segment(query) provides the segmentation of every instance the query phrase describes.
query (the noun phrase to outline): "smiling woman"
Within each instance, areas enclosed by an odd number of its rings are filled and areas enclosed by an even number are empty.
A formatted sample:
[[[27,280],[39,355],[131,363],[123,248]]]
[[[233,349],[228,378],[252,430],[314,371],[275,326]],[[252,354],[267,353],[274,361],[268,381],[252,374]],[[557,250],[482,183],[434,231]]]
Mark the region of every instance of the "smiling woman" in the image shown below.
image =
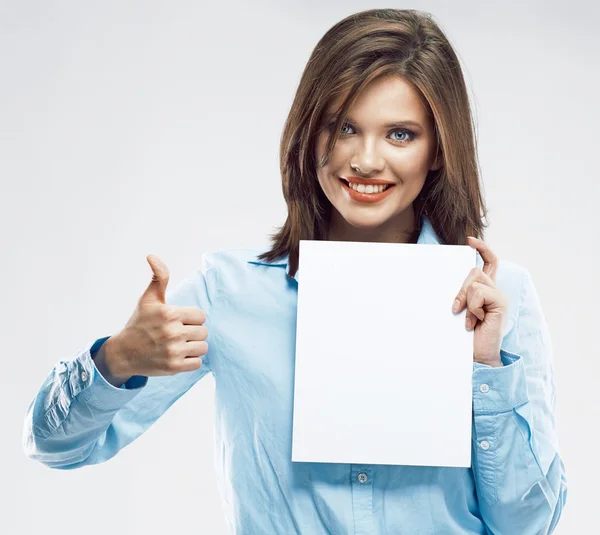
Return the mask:
[[[415,226],[414,201],[422,189],[429,172],[440,170],[443,159],[438,148],[434,123],[414,88],[398,75],[387,75],[376,79],[365,88],[350,109],[352,119],[346,118],[343,127],[352,130],[341,132],[326,164],[317,170],[319,184],[333,208],[330,215],[328,238],[336,241],[350,234],[362,234],[371,241],[398,241],[397,235],[414,236]],[[317,161],[323,160],[331,131],[323,130],[317,140]],[[397,127],[401,124],[410,124],[415,131]],[[349,169],[361,175],[354,177],[349,175]],[[409,118],[402,121],[393,120],[399,116]],[[340,106],[340,102],[335,101],[332,106]]]
[[[437,233],[445,243],[467,245],[467,235],[483,238],[486,210],[481,193],[471,110],[459,60],[448,40],[429,14],[412,10],[378,9],[355,14],[335,24],[316,45],[304,71],[283,132],[280,148],[280,166],[284,196],[288,206],[288,219],[273,239],[273,246],[260,259],[272,261],[289,255],[290,273],[294,274],[298,267],[298,245],[300,239],[349,239],[375,241],[416,242],[421,228],[423,215],[427,215]],[[376,185],[376,179],[395,185],[384,193],[360,191],[358,184]]]
[[[24,446],[28,456],[54,468],[71,469],[107,461],[146,430],[181,396],[210,372],[215,377],[215,456],[221,493],[231,531],[240,534],[381,534],[482,535],[486,533],[513,535],[550,534],[561,516],[568,488],[553,415],[556,393],[549,330],[528,270],[499,258],[482,239],[485,209],[481,196],[474,135],[468,99],[459,62],[447,38],[430,15],[412,10],[380,9],[354,14],[334,25],[317,44],[300,81],[281,139],[281,179],[288,213],[269,250],[227,249],[204,254],[203,265],[167,294],[169,270],[156,256],[147,256],[153,276],[126,326],[114,335],[96,339],[67,364],[59,362],[31,402],[25,419]],[[472,397],[472,437],[467,429],[465,444],[472,447],[471,466],[418,466],[339,462],[291,462],[295,376],[300,240],[336,240],[473,246],[484,263],[465,274],[464,285],[449,295],[447,314],[465,312],[465,329],[474,330],[472,378],[468,353],[465,382],[446,385]],[[354,349],[355,336],[376,336],[378,324],[362,331],[360,304],[335,318],[357,327],[340,358],[365,362],[365,368],[350,369],[372,385],[356,392],[356,400],[374,413],[372,392],[381,387],[381,373],[368,373],[369,356]],[[439,406],[445,402],[434,388],[424,388],[402,417],[419,403]],[[425,292],[417,293],[446,266],[437,266],[414,282],[413,305]],[[421,313],[410,320],[422,322],[428,336],[440,336],[440,324]],[[361,419],[346,405],[339,403],[340,417],[361,429]],[[413,416],[436,442],[437,422]],[[415,326],[390,315],[400,337]],[[368,281],[390,270],[357,276],[364,289],[373,290]],[[399,403],[390,403],[395,415],[383,427],[404,429],[396,414]],[[429,364],[427,385],[447,378]],[[420,346],[404,359],[427,359]],[[385,315],[397,308],[395,300],[387,299]],[[315,366],[309,373],[322,378],[323,367]],[[409,366],[396,372],[418,374]],[[398,355],[392,342],[389,355]],[[333,332],[334,348],[341,345]]]

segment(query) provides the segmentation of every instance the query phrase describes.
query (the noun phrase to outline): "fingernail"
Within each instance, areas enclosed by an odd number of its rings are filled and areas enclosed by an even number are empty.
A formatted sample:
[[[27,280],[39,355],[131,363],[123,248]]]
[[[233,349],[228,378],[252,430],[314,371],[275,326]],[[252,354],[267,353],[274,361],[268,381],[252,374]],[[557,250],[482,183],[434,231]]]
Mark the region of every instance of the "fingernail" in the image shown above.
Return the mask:
[[[457,299],[455,299],[455,300],[452,307],[453,312],[457,312],[459,308],[460,304],[460,301]]]
[[[466,319],[466,329],[469,330],[471,329],[471,324],[472,322],[470,317]]]

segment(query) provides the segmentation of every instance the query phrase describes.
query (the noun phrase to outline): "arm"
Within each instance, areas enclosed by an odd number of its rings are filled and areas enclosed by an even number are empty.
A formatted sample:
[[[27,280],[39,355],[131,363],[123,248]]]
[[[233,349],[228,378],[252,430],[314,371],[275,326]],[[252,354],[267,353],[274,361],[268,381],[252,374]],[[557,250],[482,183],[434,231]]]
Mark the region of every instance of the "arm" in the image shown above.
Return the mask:
[[[84,348],[69,362],[60,361],[45,379],[41,387],[28,406],[23,431],[23,447],[27,456],[52,468],[71,469],[106,461],[148,429],[170,406],[211,370],[210,361],[211,353],[209,335],[209,352],[202,358],[203,364],[199,369],[174,375],[153,377],[133,376],[118,388],[103,377],[90,353],[90,349],[99,350],[102,343],[110,343],[110,337],[100,339]],[[166,303],[179,306],[197,306],[206,312],[208,326],[211,319],[211,299],[214,289],[214,269],[197,270],[192,276],[184,280],[170,293],[166,294]]]
[[[553,532],[560,517],[567,495],[567,483],[563,462],[560,457],[554,412],[555,402],[555,389],[550,336],[537,294],[529,273],[525,271],[516,325],[505,340],[507,349],[500,350],[504,366],[496,368],[475,363],[473,377],[473,469],[482,517],[491,534],[547,535]]]

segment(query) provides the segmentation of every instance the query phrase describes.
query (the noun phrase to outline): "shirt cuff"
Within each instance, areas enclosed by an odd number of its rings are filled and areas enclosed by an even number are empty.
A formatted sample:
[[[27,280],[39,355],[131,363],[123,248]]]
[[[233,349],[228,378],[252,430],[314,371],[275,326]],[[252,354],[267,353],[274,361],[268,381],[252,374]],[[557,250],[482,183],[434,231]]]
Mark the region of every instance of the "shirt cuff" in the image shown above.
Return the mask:
[[[529,401],[523,360],[521,356],[506,351],[501,349],[500,354],[503,366],[499,367],[494,367],[474,362],[473,371],[473,413],[497,413],[506,412]]]
[[[95,363],[91,356],[91,350],[99,341],[98,339],[93,346],[83,351],[77,360],[80,367],[86,372],[82,375],[90,378],[80,386],[82,399],[90,405],[103,410],[114,410],[119,408],[135,397],[143,388],[147,384],[148,378],[144,376],[133,376],[126,383],[120,387],[114,386],[105,379],[97,368]]]
[[[147,376],[133,376],[127,380],[120,388],[127,389],[134,389],[142,387],[147,383]],[[89,350],[92,360],[94,360],[96,354],[104,343],[106,341],[111,337],[109,336],[100,338],[95,341]]]

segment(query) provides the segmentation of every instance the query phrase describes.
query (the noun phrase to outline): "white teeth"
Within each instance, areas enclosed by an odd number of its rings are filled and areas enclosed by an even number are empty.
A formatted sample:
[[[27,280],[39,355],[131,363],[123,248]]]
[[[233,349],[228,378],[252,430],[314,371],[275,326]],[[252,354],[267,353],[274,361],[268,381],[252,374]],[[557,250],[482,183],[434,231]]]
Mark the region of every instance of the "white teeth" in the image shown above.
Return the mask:
[[[367,185],[354,183],[350,182],[349,187],[361,193],[368,193],[366,194],[375,193],[379,193],[383,191],[386,187],[386,185]]]

